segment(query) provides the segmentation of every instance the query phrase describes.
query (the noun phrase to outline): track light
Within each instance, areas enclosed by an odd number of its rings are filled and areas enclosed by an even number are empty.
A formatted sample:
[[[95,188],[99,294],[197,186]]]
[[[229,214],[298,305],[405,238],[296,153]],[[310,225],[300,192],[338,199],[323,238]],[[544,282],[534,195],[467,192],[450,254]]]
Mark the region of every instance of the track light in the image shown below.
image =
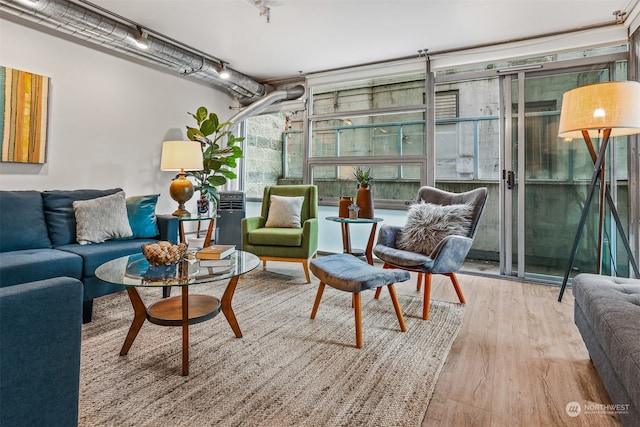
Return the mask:
[[[227,79],[230,77],[230,73],[226,66],[224,62],[222,62],[221,65],[221,69],[219,73],[220,77],[223,79]]]
[[[145,31],[139,26],[135,27],[137,28],[139,35],[134,40],[136,46],[140,48],[145,50],[149,48],[148,33]]]
[[[18,2],[26,6],[30,7],[34,7],[39,4],[39,0],[18,0]]]

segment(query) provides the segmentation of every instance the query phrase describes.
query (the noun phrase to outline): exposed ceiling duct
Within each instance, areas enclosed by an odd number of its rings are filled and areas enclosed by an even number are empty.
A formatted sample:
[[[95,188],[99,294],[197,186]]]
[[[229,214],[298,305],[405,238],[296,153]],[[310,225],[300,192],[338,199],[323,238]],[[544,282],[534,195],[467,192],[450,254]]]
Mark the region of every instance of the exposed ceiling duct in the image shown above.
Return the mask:
[[[230,68],[223,61],[185,45],[96,6],[83,1],[86,6],[64,0],[0,0],[0,11],[59,31],[112,50],[162,66],[190,78],[201,80],[228,91],[237,98],[254,98],[264,96],[267,91],[265,86],[249,77]],[[230,72],[226,78],[219,75],[223,68]],[[138,44],[142,41],[146,46]]]
[[[232,129],[238,124],[249,117],[259,113],[274,103],[286,100],[293,100],[302,97],[305,93],[305,89],[301,84],[293,87],[274,91],[263,97],[257,100],[241,100],[241,102],[250,102],[250,105],[237,113],[228,120],[234,124],[230,128]]]

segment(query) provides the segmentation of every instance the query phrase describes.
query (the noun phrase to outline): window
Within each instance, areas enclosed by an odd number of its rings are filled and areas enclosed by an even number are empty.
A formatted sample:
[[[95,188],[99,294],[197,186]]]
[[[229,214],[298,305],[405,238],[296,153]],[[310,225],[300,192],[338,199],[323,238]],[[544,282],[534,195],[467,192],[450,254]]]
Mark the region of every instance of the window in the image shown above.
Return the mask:
[[[298,184],[302,182],[304,160],[302,139],[304,110],[293,110],[253,116],[246,120],[246,133],[245,158],[246,178],[245,191],[247,197],[262,198],[264,187],[270,185],[276,185],[283,179],[291,178],[296,179]]]
[[[374,180],[374,196],[377,201],[386,200],[390,202],[413,200],[426,175],[425,122],[425,72],[419,72],[340,83],[315,86],[311,88],[309,124],[309,146],[308,171],[311,182],[319,186],[319,194],[323,201],[336,200],[342,196],[355,194],[356,185],[352,173],[357,166],[371,169]],[[455,111],[458,102],[449,93],[445,104]]]

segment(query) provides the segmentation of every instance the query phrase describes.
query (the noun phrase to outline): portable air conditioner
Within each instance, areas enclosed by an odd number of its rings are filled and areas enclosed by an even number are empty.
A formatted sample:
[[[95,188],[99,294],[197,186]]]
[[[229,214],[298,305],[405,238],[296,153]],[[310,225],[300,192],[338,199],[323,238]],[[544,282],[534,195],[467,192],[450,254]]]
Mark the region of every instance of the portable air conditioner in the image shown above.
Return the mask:
[[[246,209],[245,194],[239,191],[221,191],[217,211],[219,216],[217,220],[216,239],[216,243],[221,244],[231,244],[236,245],[236,249],[242,249],[241,221],[245,216]]]

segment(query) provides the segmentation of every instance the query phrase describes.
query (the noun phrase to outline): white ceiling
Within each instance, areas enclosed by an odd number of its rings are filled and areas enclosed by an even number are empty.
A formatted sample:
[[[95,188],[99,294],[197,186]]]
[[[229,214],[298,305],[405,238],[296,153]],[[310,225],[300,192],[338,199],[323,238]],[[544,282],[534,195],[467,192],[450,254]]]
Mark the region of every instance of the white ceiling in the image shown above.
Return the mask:
[[[607,23],[615,22],[614,10],[631,11],[640,0],[414,0],[272,0],[270,23],[252,4],[253,0],[92,0],[95,4],[134,21],[154,31],[175,39],[227,62],[234,69],[260,80],[282,78],[337,68],[418,55],[418,50],[427,49],[432,52],[506,41]]]

